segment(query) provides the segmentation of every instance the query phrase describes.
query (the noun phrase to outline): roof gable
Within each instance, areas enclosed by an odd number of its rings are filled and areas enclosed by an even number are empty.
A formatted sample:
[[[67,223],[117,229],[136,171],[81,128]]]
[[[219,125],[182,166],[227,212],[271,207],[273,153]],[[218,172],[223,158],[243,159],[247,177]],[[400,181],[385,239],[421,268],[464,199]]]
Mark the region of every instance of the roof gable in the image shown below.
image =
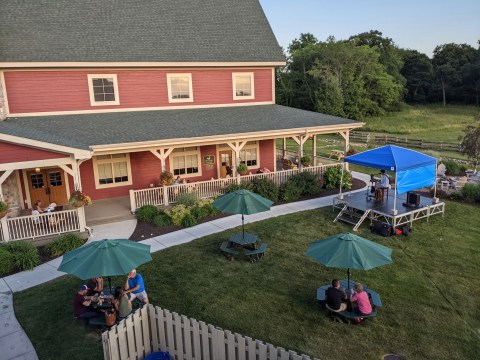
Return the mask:
[[[92,0],[37,0],[33,1],[7,0],[0,11],[0,62],[282,62],[286,60],[277,42],[258,0],[148,0],[144,1]]]

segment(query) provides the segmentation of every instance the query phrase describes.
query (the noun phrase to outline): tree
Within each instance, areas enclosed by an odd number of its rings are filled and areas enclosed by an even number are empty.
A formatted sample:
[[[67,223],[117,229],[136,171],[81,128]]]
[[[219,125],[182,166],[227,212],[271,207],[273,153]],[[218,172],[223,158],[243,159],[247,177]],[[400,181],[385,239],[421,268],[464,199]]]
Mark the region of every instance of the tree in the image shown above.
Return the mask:
[[[406,85],[405,100],[409,103],[426,103],[428,95],[431,90],[433,81],[434,80],[432,63],[428,56],[415,50],[403,50],[402,55],[404,64],[401,70],[401,74],[406,78]]]
[[[480,115],[475,116],[475,123],[467,125],[464,131],[465,135],[462,140],[461,145],[461,152],[465,154],[474,161],[475,169],[479,163],[480,159]]]

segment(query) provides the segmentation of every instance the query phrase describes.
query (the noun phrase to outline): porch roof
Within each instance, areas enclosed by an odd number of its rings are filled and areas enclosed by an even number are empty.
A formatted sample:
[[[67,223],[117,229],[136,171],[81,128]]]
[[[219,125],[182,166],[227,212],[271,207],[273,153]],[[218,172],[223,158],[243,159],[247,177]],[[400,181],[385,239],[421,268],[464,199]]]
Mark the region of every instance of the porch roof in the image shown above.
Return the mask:
[[[347,119],[273,104],[269,105],[190,109],[125,112],[45,116],[10,118],[0,123],[0,133],[74,148],[87,150],[94,146],[122,144],[158,141],[164,143],[169,140],[192,139],[220,136],[235,138],[257,132],[271,132],[304,129],[319,132],[322,128],[329,129],[337,127],[342,130],[360,127],[362,123]]]

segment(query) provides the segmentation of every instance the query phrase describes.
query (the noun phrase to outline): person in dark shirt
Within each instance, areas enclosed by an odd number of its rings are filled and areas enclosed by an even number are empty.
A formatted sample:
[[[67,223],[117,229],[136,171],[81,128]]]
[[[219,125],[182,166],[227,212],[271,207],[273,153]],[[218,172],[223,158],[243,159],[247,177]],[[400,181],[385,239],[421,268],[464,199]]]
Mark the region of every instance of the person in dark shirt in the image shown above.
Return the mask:
[[[347,308],[347,304],[341,300],[347,300],[347,296],[344,289],[340,287],[340,283],[338,279],[334,279],[332,282],[332,286],[326,290],[326,305],[328,309],[332,311],[337,312],[345,311]]]
[[[90,310],[89,306],[91,305],[91,297],[86,296],[88,289],[87,285],[81,285],[79,291],[75,294],[74,301],[74,314],[75,318],[82,320],[87,320],[91,318],[95,317],[99,314]]]
[[[99,277],[95,277],[97,278],[90,278],[87,282],[86,286],[88,287],[87,295],[90,296],[101,293],[103,289],[104,284],[103,282],[103,278]]]

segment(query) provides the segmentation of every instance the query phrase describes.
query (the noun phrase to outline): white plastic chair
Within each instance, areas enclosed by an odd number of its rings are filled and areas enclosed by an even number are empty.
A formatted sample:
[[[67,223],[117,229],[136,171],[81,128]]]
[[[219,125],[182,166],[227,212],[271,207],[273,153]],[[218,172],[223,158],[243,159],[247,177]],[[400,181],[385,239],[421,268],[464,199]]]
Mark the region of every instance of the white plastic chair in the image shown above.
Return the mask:
[[[32,210],[32,222],[37,225],[41,224],[42,221],[40,217],[40,212],[37,210]]]

